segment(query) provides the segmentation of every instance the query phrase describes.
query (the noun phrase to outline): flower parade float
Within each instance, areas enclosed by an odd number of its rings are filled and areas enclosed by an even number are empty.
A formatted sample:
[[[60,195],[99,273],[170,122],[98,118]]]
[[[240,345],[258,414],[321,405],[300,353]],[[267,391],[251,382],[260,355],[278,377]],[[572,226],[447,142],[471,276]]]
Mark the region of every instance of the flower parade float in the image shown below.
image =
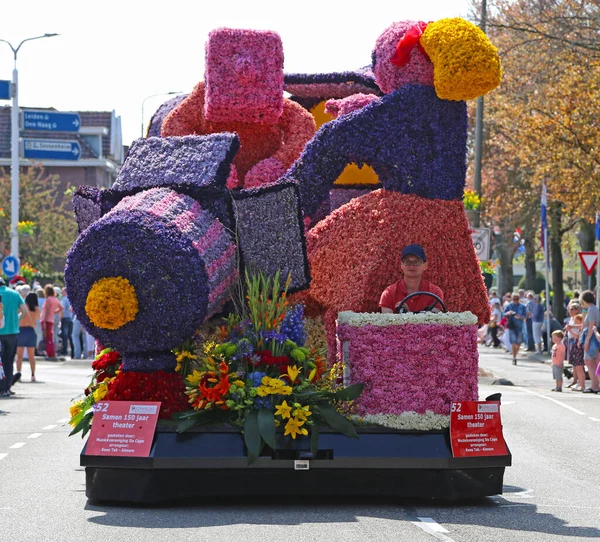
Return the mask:
[[[103,345],[86,397],[72,406],[73,433],[86,434],[97,423],[95,405],[102,401],[160,402],[160,416],[149,457],[115,457],[82,453],[87,496],[94,501],[154,502],[185,497],[243,494],[364,494],[449,499],[474,498],[501,493],[504,471],[512,456],[453,457],[448,429],[452,402],[477,400],[477,325],[489,320],[489,309],[463,203],[466,168],[467,115],[465,101],[484,94],[500,84],[501,70],[497,53],[483,32],[463,19],[447,19],[427,24],[407,20],[388,27],[376,42],[372,67],[352,73],[288,77],[286,89],[298,95],[296,101],[284,97],[283,55],[280,38],[274,32],[222,29],[211,32],[206,49],[206,78],[187,96],[168,101],[156,114],[147,137],[134,142],[112,188],[79,187],[73,198],[80,234],[68,255],[65,278],[73,308],[84,327]],[[399,278],[401,249],[412,242],[422,244],[428,255],[427,279],[441,286],[448,312],[437,314],[377,315],[380,291]],[[306,312],[324,321],[327,351],[308,346]],[[349,190],[350,197],[336,199],[336,187]]]

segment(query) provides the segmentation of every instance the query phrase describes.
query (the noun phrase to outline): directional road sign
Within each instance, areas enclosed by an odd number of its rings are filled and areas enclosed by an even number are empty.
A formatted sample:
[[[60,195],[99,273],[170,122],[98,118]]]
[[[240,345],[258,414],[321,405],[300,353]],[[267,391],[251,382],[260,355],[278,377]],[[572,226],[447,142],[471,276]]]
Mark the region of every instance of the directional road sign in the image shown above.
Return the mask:
[[[65,140],[43,139],[23,139],[23,157],[33,159],[64,160],[79,160],[81,153],[81,149],[80,145],[77,141]]]
[[[5,80],[0,80],[0,99],[4,100],[8,100],[11,99],[11,81]]]
[[[61,132],[78,132],[81,125],[81,120],[78,113],[71,113],[48,111],[24,110],[22,116],[22,128],[25,130],[35,130]]]
[[[598,261],[598,253],[596,252],[583,251],[578,253],[579,257],[587,274],[591,276]]]
[[[19,259],[14,256],[10,255],[3,258],[2,263],[2,271],[9,279],[13,277],[18,274],[20,266]]]
[[[489,260],[490,256],[490,228],[477,228],[472,230],[472,240],[475,250],[477,256],[480,261],[484,261]]]

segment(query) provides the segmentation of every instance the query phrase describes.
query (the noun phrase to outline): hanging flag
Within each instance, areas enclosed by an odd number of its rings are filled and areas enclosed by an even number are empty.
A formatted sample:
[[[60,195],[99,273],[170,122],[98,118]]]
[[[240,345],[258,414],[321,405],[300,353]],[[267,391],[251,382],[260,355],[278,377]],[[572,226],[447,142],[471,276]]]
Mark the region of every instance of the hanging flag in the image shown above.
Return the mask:
[[[595,227],[595,236],[597,241],[600,241],[600,213],[596,212]]]
[[[545,179],[542,184],[541,209],[541,240],[542,250],[545,246],[545,236],[548,228],[547,223],[547,195],[546,184]]]

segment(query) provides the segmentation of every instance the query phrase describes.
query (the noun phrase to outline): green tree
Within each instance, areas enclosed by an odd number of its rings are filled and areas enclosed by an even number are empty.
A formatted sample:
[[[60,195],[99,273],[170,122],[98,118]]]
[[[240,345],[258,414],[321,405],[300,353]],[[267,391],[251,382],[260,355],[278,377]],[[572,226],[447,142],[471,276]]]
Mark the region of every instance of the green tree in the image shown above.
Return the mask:
[[[19,221],[31,221],[35,223],[33,236],[21,237],[19,246],[21,262],[29,262],[41,272],[49,274],[62,268],[66,257],[66,253],[77,237],[77,227],[73,212],[70,208],[69,197],[65,194],[57,175],[47,175],[43,167],[35,166],[28,169],[20,175],[20,204]],[[10,236],[11,178],[7,172],[0,172],[0,181],[0,245],[4,254],[10,253]]]

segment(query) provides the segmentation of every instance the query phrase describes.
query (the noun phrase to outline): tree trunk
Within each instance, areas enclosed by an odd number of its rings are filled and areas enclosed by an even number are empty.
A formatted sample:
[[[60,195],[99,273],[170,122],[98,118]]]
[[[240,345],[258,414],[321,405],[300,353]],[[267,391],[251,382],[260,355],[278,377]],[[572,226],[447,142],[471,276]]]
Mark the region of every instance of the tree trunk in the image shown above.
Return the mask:
[[[581,251],[596,251],[595,242],[595,225],[583,220],[580,223],[578,238]],[[580,264],[582,283],[582,289],[585,290],[588,288],[588,278],[583,264]],[[592,290],[596,287],[596,274],[595,269],[591,277],[591,282]]]
[[[536,245],[538,241],[535,235],[535,229],[529,224],[525,226],[524,233],[525,259],[525,290],[535,291],[536,283],[536,266],[535,262],[536,250]]]
[[[512,292],[514,283],[513,280],[513,254],[512,247],[506,242],[507,236],[506,232],[501,230],[499,234],[495,234],[495,243],[496,249],[500,262],[500,266],[498,278],[498,293],[500,297],[508,292]]]
[[[552,313],[559,322],[563,322],[565,315],[564,299],[563,276],[562,237],[562,204],[559,202],[554,202],[550,207],[549,241],[550,249],[552,273],[552,287],[553,291],[552,304]]]

